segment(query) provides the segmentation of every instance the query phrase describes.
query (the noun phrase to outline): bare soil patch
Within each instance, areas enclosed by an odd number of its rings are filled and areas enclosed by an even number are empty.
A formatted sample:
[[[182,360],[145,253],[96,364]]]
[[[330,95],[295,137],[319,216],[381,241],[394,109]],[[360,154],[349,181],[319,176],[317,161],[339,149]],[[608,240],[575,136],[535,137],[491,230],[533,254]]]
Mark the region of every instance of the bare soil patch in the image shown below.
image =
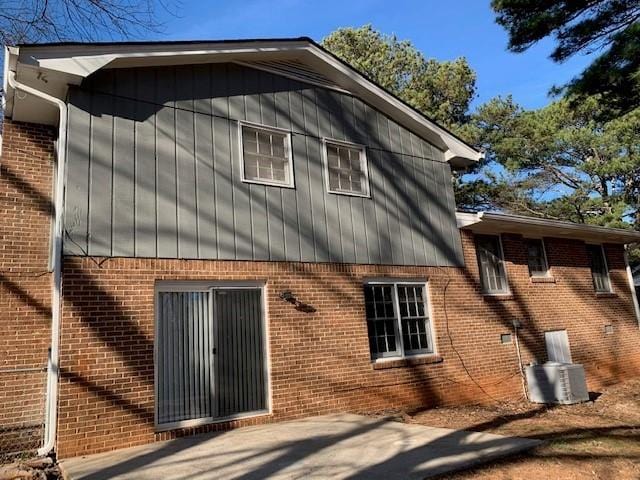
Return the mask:
[[[444,477],[453,480],[480,479],[524,479],[528,480],[547,479],[640,479],[640,378],[612,386],[597,394],[592,394],[592,400],[586,403],[570,406],[539,405],[526,402],[504,403],[488,406],[437,408],[414,412],[403,412],[403,421],[439,427],[489,432],[497,434],[545,440],[545,444],[527,453],[478,467],[472,470]]]

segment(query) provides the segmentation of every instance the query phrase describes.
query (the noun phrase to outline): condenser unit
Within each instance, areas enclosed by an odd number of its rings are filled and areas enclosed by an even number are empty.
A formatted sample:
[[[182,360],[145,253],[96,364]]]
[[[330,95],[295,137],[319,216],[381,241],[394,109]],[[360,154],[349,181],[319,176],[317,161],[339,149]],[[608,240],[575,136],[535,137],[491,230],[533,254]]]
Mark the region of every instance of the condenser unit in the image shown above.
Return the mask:
[[[528,386],[530,401],[537,403],[548,403],[571,404],[583,402],[589,400],[588,390],[586,384],[585,374],[583,366],[579,364],[549,362],[544,364],[529,366],[525,368],[525,372]]]

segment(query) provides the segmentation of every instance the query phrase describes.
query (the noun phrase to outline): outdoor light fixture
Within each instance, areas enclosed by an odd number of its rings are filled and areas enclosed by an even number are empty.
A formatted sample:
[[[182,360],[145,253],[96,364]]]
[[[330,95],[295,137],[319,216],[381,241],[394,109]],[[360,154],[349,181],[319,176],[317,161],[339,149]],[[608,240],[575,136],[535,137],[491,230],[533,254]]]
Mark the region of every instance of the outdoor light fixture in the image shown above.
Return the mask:
[[[298,300],[290,290],[286,290],[280,293],[279,298],[294,305],[296,310],[306,313],[312,313],[317,310],[312,306],[304,303]]]
[[[287,291],[284,291],[279,295],[282,300],[295,304],[297,301],[295,297],[291,291],[289,290],[285,290]]]

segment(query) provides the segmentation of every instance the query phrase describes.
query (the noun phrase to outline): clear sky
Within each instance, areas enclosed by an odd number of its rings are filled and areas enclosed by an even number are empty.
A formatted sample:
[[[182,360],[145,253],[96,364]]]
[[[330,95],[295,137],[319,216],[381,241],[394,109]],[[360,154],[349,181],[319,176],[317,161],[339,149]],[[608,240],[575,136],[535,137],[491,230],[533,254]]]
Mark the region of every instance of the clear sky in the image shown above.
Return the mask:
[[[309,36],[318,41],[337,28],[347,26],[359,26],[369,23],[382,32],[395,34],[401,39],[411,40],[426,56],[442,60],[465,56],[477,73],[478,97],[473,104],[479,104],[497,95],[513,94],[516,101],[528,108],[538,108],[549,102],[548,91],[554,84],[562,84],[582,70],[589,61],[585,56],[574,58],[562,65],[555,64],[548,58],[552,45],[550,41],[536,46],[521,55],[507,52],[507,36],[502,27],[496,24],[488,0],[324,0],[320,1],[290,0],[213,0],[209,1],[184,0],[176,18],[167,16],[165,31],[157,39],[189,40]]]

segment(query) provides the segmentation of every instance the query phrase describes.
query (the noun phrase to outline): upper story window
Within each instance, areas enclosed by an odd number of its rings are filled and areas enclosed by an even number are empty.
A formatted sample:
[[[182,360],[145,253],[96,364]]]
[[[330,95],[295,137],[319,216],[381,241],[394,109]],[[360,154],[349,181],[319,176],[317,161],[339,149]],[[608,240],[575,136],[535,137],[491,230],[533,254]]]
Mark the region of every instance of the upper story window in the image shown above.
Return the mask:
[[[480,274],[481,284],[483,292],[487,294],[501,294],[508,293],[509,289],[506,276],[502,246],[500,237],[495,235],[475,235],[475,241],[476,251]]]
[[[369,196],[369,188],[365,147],[353,144],[331,140],[324,140],[324,148],[326,175],[329,192],[334,193],[362,196]]]
[[[586,245],[590,260],[591,271],[595,292],[608,293],[612,291],[606,259],[602,245],[597,245],[590,244]]]
[[[549,275],[549,268],[543,239],[527,239],[526,241],[527,247],[529,272],[531,277],[543,277]]]
[[[426,285],[422,283],[382,283],[369,283],[364,286],[367,323],[371,355],[373,359],[389,357],[399,357],[423,354],[434,353],[431,331],[431,323],[428,312],[426,293]]]
[[[291,156],[291,145],[290,134],[283,130],[240,123],[241,135],[242,167],[243,181],[270,185],[290,187],[294,186]]]

